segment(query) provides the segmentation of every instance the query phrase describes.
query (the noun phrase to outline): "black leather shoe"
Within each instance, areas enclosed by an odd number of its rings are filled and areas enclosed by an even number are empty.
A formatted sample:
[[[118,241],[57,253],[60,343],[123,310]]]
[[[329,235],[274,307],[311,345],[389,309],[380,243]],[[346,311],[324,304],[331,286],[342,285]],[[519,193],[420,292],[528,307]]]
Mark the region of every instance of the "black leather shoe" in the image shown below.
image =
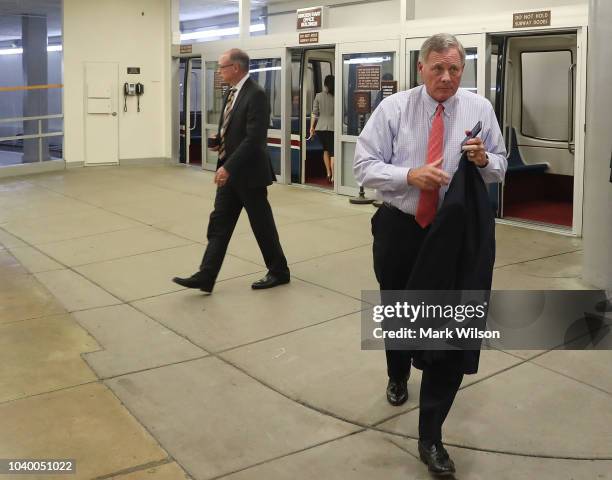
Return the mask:
[[[281,276],[276,276],[268,272],[263,278],[255,282],[251,285],[253,289],[265,289],[272,288],[276,286],[289,283],[290,279],[289,275],[284,276],[280,277]]]
[[[212,289],[209,285],[205,284],[199,272],[190,277],[184,278],[179,277],[175,277],[171,280],[175,283],[181,286],[188,288],[199,289],[204,292],[208,294],[212,293]]]
[[[407,377],[399,380],[390,378],[388,384],[386,391],[387,399],[390,404],[394,406],[399,406],[403,404],[407,401],[408,397],[407,384]]]
[[[450,458],[446,450],[441,442],[435,442],[431,444],[428,444],[419,440],[418,447],[420,459],[428,466],[429,471],[437,475],[453,475],[455,472],[455,467],[454,463]]]

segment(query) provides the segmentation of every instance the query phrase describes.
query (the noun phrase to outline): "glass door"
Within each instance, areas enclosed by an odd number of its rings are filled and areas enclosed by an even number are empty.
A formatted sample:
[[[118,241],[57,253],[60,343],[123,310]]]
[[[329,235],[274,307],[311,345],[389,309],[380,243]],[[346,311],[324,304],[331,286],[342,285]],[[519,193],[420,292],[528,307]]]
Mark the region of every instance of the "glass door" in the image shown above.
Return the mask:
[[[218,71],[218,60],[204,59],[204,85],[203,90],[205,93],[203,100],[204,123],[204,139],[215,136],[218,131],[218,124],[220,119],[223,106],[223,99],[229,89],[229,85],[224,83]],[[218,158],[218,153],[207,149],[207,140],[203,144],[203,149],[202,156],[204,160],[202,165],[203,169],[215,171]]]
[[[400,42],[393,40],[338,44],[339,54],[336,61],[336,80],[335,112],[341,113],[335,115],[335,151],[335,188],[339,193],[353,196],[358,194],[359,186],[356,182],[353,173],[353,161],[357,139],[371,115],[383,98],[399,89],[399,60]]]
[[[180,139],[179,148],[179,162],[189,165],[194,164],[199,166],[202,162],[202,140],[201,101],[202,83],[201,73],[202,61],[200,57],[194,58],[181,58],[179,68],[179,135]]]

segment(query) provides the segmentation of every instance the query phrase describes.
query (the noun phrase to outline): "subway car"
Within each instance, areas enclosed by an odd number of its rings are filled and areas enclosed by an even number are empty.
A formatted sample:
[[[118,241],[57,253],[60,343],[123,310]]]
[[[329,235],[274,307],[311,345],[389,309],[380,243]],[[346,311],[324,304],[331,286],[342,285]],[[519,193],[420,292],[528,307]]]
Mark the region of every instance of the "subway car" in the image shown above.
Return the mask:
[[[466,62],[461,86],[489,99],[494,108],[506,143],[508,168],[504,183],[489,186],[489,196],[499,222],[579,236],[582,230],[582,214],[586,85],[587,5],[575,5],[549,9],[549,25],[516,27],[511,13],[432,20],[413,20],[384,27],[321,29],[316,44],[299,45],[299,32],[252,37],[242,46],[251,56],[251,77],[265,89],[270,102],[271,117],[268,133],[268,147],[278,182],[329,190],[341,195],[356,196],[359,187],[351,173],[356,140],[372,113],[387,95],[420,85],[417,64],[420,45],[429,35],[443,31],[454,34],[466,48]],[[192,54],[175,56],[175,64],[179,71],[176,88],[178,100],[175,131],[181,162],[214,171],[217,154],[207,151],[204,139],[216,132],[225,88],[216,73],[218,55],[235,46],[236,41],[224,40],[194,44]],[[334,159],[334,182],[327,182],[322,157],[323,146],[317,136],[310,138],[309,131],[314,96],[321,91],[326,75],[335,76]]]

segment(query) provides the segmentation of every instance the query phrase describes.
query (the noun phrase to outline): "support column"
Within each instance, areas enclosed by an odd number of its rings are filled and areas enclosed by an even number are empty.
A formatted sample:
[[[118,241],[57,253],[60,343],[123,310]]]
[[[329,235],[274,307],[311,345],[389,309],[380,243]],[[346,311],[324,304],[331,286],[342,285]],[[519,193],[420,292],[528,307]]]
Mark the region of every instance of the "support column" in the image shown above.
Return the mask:
[[[612,141],[609,124],[609,115],[612,110],[612,95],[608,87],[612,84],[612,65],[609,60],[609,46],[612,42],[612,3],[608,0],[589,0],[589,36],[586,117],[586,145],[584,170],[583,241],[584,252],[583,261],[583,277],[586,282],[612,293],[612,211]]]
[[[22,61],[23,76],[25,85],[46,85],[48,81],[47,35],[47,17],[42,16],[22,16],[22,46],[23,50]],[[25,90],[23,98],[23,116],[31,116],[48,115],[48,90]],[[39,162],[39,140],[24,140],[23,163]],[[24,122],[24,134],[39,134],[39,121],[34,121]],[[42,139],[42,160],[49,159],[48,141]],[[41,121],[41,132],[47,132],[47,121]]]
[[[179,113],[180,109],[179,100],[179,85],[182,80],[180,77],[180,61],[178,57],[173,57],[172,52],[175,48],[178,50],[180,43],[179,0],[169,0],[169,27],[171,35],[170,44],[170,57],[168,61],[170,65],[169,74],[170,103],[171,121],[168,127],[171,131],[169,136],[170,146],[170,158],[175,162],[179,162],[180,148],[179,126],[180,122]]]
[[[251,14],[250,16],[251,4],[251,0],[240,0],[239,5],[239,22],[240,38],[240,42],[243,46],[249,38],[250,34]]]

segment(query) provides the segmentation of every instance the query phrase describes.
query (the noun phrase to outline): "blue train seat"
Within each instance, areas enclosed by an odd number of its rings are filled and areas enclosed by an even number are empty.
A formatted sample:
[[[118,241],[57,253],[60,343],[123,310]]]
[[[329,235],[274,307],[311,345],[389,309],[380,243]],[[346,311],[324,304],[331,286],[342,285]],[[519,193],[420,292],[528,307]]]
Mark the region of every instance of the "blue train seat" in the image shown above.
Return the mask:
[[[511,173],[516,172],[535,173],[542,174],[550,167],[548,163],[529,164],[525,164],[521,158],[517,143],[516,133],[514,128],[510,128],[510,141],[511,147],[510,154],[508,158],[508,166],[507,171]]]

